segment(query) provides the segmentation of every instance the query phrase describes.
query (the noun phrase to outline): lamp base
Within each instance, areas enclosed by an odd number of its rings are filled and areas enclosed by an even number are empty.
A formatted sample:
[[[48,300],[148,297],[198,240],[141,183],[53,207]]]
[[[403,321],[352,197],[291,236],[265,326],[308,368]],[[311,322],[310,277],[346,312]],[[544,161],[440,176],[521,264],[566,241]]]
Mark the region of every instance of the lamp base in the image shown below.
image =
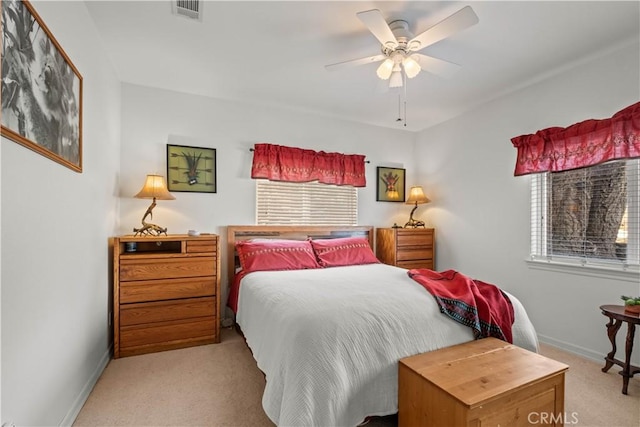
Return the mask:
[[[418,204],[416,201],[415,205],[410,214],[410,218],[408,222],[404,225],[404,228],[420,228],[418,227],[426,228],[424,221],[416,220],[413,217],[413,215],[416,210],[418,206]]]
[[[167,234],[167,228],[164,228],[152,223],[149,223],[145,221],[148,215],[152,219],[152,211],[156,204],[156,198],[154,197],[151,204],[143,216],[142,221],[141,220],[143,226],[140,228],[133,228],[134,236],[139,236],[137,235],[146,236],[159,236],[163,234],[166,236]]]
[[[404,225],[404,228],[426,228],[425,222],[417,220],[411,219]]]
[[[155,224],[143,222],[143,227],[139,228],[133,228],[134,236],[139,236],[137,235],[146,236],[159,236],[163,234],[166,236],[167,234],[167,228],[163,228]]]

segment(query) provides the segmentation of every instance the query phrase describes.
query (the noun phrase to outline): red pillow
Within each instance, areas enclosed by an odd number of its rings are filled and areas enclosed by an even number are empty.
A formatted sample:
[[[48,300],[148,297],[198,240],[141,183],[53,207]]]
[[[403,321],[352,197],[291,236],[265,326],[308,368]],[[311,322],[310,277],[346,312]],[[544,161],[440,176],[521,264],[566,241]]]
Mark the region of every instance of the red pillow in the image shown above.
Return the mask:
[[[371,248],[367,239],[362,237],[349,237],[343,238],[311,240],[311,244],[319,263],[323,267],[329,267],[379,263]]]
[[[245,273],[256,271],[281,270],[308,269],[319,268],[311,244],[307,241],[283,240],[277,240],[271,241],[267,240],[253,241],[252,240],[236,242],[236,248],[242,269]]]

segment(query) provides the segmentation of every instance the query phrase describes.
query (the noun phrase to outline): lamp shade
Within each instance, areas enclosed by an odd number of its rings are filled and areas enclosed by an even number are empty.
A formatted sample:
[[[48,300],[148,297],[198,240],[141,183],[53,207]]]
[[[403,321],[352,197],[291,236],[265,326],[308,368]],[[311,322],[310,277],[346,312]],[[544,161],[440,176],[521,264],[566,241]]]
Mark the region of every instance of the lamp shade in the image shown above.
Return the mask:
[[[377,70],[377,74],[380,79],[385,80],[389,79],[392,73],[394,65],[394,63],[391,59],[387,58],[378,68]]]
[[[168,191],[164,177],[160,175],[148,174],[145,183],[142,189],[134,196],[135,198],[150,199],[154,198],[160,200],[173,200],[176,198]]]
[[[403,59],[403,66],[407,77],[412,78],[419,74],[421,70],[421,66],[419,64],[414,58],[413,56],[408,56]]]
[[[409,195],[405,203],[408,204],[425,204],[431,201],[425,195],[421,186],[412,186],[410,189]]]

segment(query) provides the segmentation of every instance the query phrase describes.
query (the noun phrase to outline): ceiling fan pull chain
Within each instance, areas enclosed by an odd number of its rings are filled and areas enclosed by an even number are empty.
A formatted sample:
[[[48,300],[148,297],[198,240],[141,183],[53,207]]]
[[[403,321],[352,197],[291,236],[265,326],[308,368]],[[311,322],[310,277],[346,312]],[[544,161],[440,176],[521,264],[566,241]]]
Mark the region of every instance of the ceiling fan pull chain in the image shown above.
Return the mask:
[[[404,92],[404,127],[408,126],[407,125],[407,80],[405,77]]]
[[[403,81],[403,86],[398,92],[398,117],[395,122],[404,122],[404,127],[408,126],[406,122],[407,112],[407,79],[403,76],[404,83]],[[403,116],[402,107],[404,104],[404,114]],[[402,99],[404,93],[404,100]]]
[[[404,127],[408,126],[407,125],[406,110],[407,112],[407,103],[405,98],[404,107]]]

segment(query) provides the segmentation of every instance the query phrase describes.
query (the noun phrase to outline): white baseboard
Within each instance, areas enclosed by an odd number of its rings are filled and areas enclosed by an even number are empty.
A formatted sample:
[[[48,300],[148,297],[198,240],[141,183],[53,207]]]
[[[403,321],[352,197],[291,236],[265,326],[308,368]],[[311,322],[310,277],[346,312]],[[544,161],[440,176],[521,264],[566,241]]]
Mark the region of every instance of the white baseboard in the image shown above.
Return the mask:
[[[604,361],[604,355],[596,352],[595,351],[554,339],[550,337],[538,334],[538,340],[543,343],[578,355],[594,361],[600,363]]]
[[[66,415],[59,425],[60,426],[72,426],[75,420],[94,387],[99,378],[109,362],[111,358],[112,350],[112,346],[110,346],[104,354],[90,378],[88,380]]]

